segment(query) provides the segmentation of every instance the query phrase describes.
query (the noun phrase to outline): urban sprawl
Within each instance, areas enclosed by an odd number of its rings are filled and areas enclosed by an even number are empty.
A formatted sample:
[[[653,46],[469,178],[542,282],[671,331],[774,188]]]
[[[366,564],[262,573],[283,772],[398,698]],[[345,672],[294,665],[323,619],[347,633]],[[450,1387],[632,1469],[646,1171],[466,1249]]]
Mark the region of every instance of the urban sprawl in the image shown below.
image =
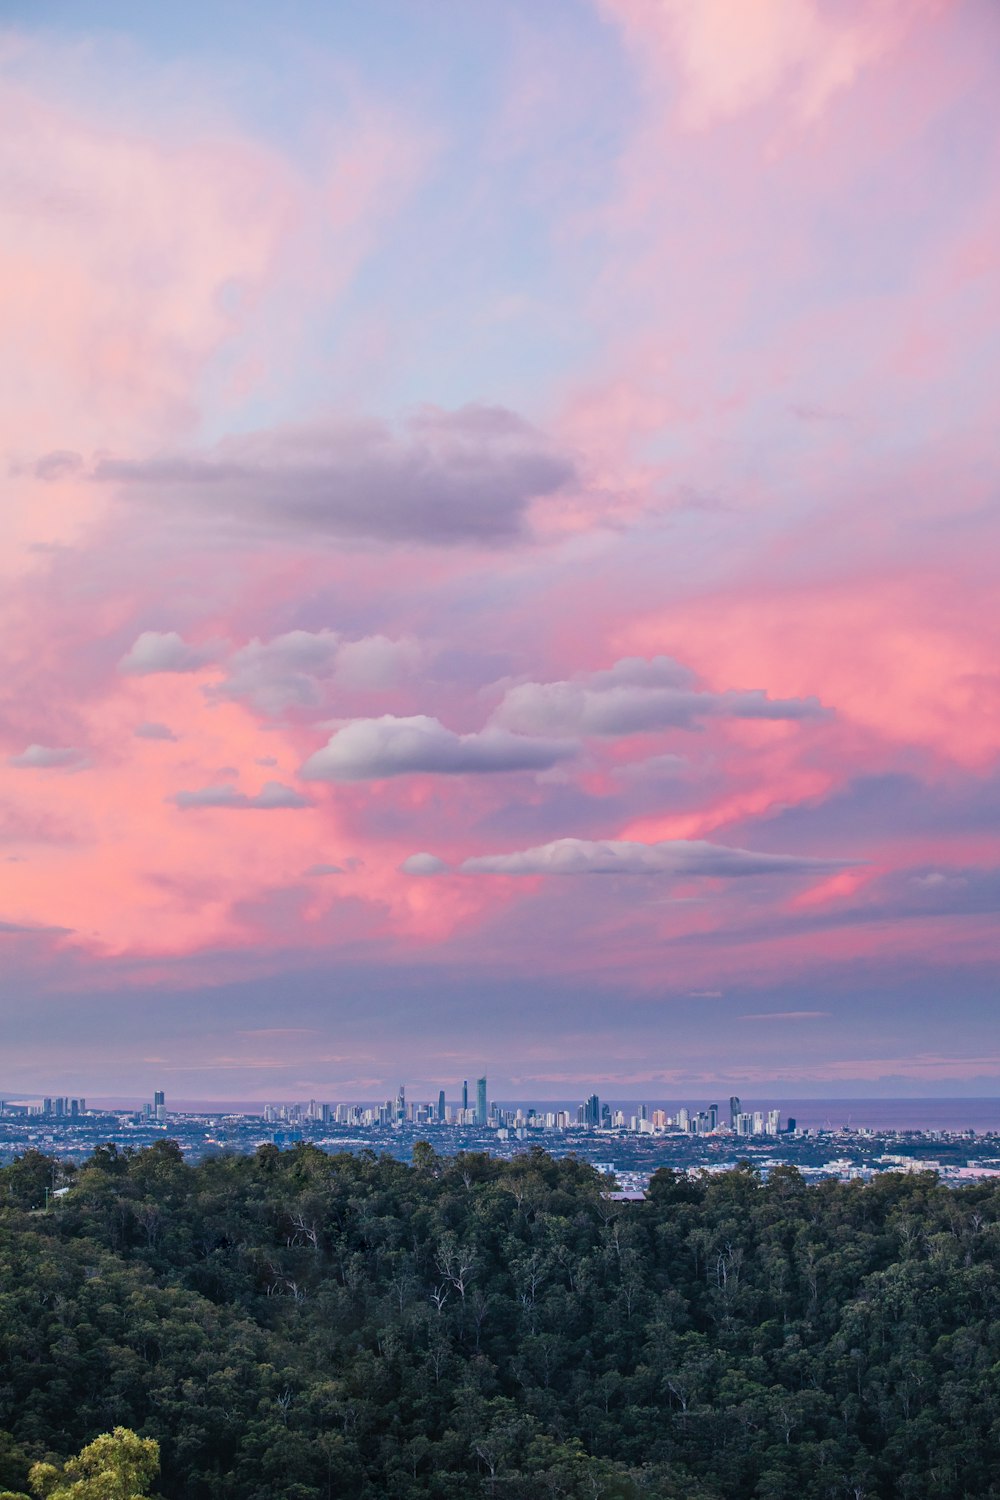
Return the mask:
[[[374,1150],[409,1160],[418,1141],[428,1141],[439,1154],[484,1150],[508,1158],[538,1146],[557,1156],[574,1154],[616,1180],[620,1191],[640,1196],[652,1173],[662,1167],[684,1172],[725,1170],[747,1161],[764,1175],[778,1165],[792,1164],[809,1178],[867,1178],[885,1171],[933,1171],[951,1182],[1000,1175],[1000,1134],[996,1130],[888,1129],[846,1124],[804,1129],[774,1107],[744,1108],[739,1097],[701,1107],[608,1104],[594,1092],[580,1105],[510,1105],[489,1100],[487,1077],[481,1076],[472,1087],[463,1082],[458,1101],[448,1102],[443,1089],[432,1101],[408,1101],[404,1085],[382,1103],[277,1102],[252,1111],[222,1106],[169,1111],[163,1090],[138,1109],[96,1108],[84,1097],[46,1096],[0,1102],[0,1162],[35,1149],[67,1163],[84,1161],[101,1144],[140,1149],[165,1138],[176,1141],[190,1162],[221,1152],[249,1153],[271,1143],[287,1149],[307,1141],[329,1152]]]

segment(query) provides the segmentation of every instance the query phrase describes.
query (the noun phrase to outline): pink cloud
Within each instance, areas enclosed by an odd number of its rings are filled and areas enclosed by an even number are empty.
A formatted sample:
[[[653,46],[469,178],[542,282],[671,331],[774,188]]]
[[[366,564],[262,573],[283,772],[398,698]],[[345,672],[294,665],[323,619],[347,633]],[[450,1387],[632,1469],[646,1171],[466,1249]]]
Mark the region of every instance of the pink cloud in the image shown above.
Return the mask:
[[[0,308],[18,358],[4,364],[0,792],[0,916],[5,944],[72,985],[209,985],[328,964],[503,979],[513,993],[546,977],[659,1005],[668,970],[672,997],[726,1000],[735,986],[807,984],[843,967],[986,963],[997,946],[988,872],[999,862],[990,788],[1000,729],[993,492],[998,138],[987,50],[939,4],[604,0],[642,80],[615,121],[615,152],[530,167],[529,202],[551,263],[538,287],[505,249],[488,273],[470,227],[480,211],[519,225],[526,205],[505,176],[548,127],[581,119],[544,66],[518,79],[447,227],[436,180],[417,220],[394,226],[439,138],[362,99],[304,156],[261,140],[208,105],[111,114],[38,64],[6,55],[12,86],[0,110]],[[448,277],[469,277],[492,337],[537,297],[555,334],[545,359],[499,342],[480,360],[477,326],[448,354],[428,286],[445,252]],[[882,776],[955,792],[936,825],[906,814],[836,840],[837,797]],[[791,812],[814,813],[834,846],[783,843]],[[745,1015],[824,1016],[795,1002],[760,1000]],[[586,183],[584,206],[547,203],[547,187]],[[216,1067],[270,1067],[219,1046]],[[538,411],[507,397],[523,378]]]
[[[620,25],[645,65],[681,76],[680,117],[686,128],[699,129],[754,108],[780,96],[792,119],[799,123],[813,122],[837,93],[850,87],[860,73],[901,43],[909,30],[944,10],[949,0],[879,0],[875,3],[824,4],[822,0],[771,0],[767,5],[747,5],[738,0],[704,0],[694,7],[683,0],[600,0],[603,10]]]

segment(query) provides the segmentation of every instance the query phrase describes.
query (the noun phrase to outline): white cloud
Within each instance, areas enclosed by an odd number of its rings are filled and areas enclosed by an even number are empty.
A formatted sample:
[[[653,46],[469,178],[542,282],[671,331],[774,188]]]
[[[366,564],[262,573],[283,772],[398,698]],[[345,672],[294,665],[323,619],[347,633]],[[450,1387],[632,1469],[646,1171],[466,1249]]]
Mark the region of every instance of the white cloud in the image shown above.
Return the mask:
[[[512,730],[526,733],[613,736],[671,728],[694,729],[707,718],[795,720],[822,716],[825,712],[816,698],[776,700],[760,689],[716,693],[699,690],[690,671],[667,656],[648,658],[625,658],[607,670],[569,681],[523,683],[509,688],[493,716],[493,722]]]
[[[196,648],[187,644],[177,632],[146,631],[141,634],[118,664],[118,669],[122,674],[140,676],[167,673],[188,673],[196,671],[210,663],[216,653],[213,647]]]
[[[416,876],[434,876],[448,871],[449,867],[447,863],[439,857],[429,853],[421,852],[408,856],[400,865],[401,872]]]
[[[9,758],[7,764],[12,767],[20,769],[81,769],[88,764],[86,752],[77,748],[67,747],[50,747],[35,743],[30,745],[22,752]]]
[[[226,664],[224,680],[205,689],[211,698],[243,701],[267,716],[278,716],[290,708],[316,709],[322,706],[331,684],[349,688],[373,689],[392,686],[416,666],[422,656],[418,643],[409,638],[394,640],[378,634],[357,640],[346,640],[337,632],[325,628],[318,631],[294,630],[265,641],[256,638],[233,653]]]
[[[791,1021],[823,1018],[829,1016],[830,1012],[823,1010],[788,1010],[787,1011],[756,1013],[750,1013],[737,1016],[736,1020],[751,1022]]]
[[[292,788],[276,781],[266,781],[260,792],[251,797],[228,784],[218,784],[191,791],[181,790],[167,799],[183,810],[202,808],[245,809],[268,810],[305,808],[311,805],[308,800]]]
[[[332,734],[326,747],[309,756],[299,774],[310,780],[347,781],[372,780],[413,773],[436,774],[490,773],[525,770],[543,770],[576,754],[577,747],[570,741],[526,738],[495,728],[462,735],[447,729],[435,718],[423,715],[404,717],[385,715],[378,719],[358,719]]]
[[[350,688],[371,689],[391,687],[418,667],[422,659],[422,650],[418,642],[408,637],[393,639],[378,634],[351,641],[344,642],[338,653],[336,667],[337,684]]]
[[[243,700],[267,715],[280,714],[290,707],[317,708],[321,701],[321,681],[332,676],[340,643],[340,636],[332,630],[324,629],[317,632],[293,630],[266,642],[256,639],[234,652],[226,664],[226,675],[220,683],[211,685],[207,692],[213,698]]]
[[[473,874],[532,875],[637,875],[658,874],[681,877],[731,877],[825,871],[848,863],[787,855],[764,854],[703,841],[673,840],[648,844],[635,841],[595,841],[565,838],[514,853],[479,856],[465,860],[460,870]]]

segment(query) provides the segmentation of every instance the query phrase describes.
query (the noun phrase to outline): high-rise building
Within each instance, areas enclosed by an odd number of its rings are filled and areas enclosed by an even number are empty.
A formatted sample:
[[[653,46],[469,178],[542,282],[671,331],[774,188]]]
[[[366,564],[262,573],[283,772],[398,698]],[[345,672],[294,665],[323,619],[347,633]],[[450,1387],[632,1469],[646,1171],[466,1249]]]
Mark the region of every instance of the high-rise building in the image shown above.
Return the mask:
[[[476,1125],[485,1127],[488,1118],[487,1095],[487,1077],[484,1075],[477,1080]]]
[[[711,1132],[717,1130],[719,1115],[719,1108],[718,1104],[714,1103],[709,1105],[708,1113],[709,1123],[708,1127]]]
[[[439,1090],[437,1112],[437,1119],[439,1123],[445,1123],[446,1111],[445,1090]]]
[[[739,1096],[731,1096],[729,1101],[730,1119],[730,1129],[737,1130],[737,1120],[741,1113],[741,1102]]]
[[[468,1110],[468,1080],[464,1080],[462,1087],[462,1108],[463,1112]]]
[[[395,1102],[394,1111],[394,1119],[395,1123],[401,1124],[405,1122],[406,1118],[405,1086],[401,1083],[399,1087]]]
[[[585,1108],[585,1123],[591,1128],[597,1128],[601,1122],[601,1114],[599,1096],[595,1093],[588,1098]]]

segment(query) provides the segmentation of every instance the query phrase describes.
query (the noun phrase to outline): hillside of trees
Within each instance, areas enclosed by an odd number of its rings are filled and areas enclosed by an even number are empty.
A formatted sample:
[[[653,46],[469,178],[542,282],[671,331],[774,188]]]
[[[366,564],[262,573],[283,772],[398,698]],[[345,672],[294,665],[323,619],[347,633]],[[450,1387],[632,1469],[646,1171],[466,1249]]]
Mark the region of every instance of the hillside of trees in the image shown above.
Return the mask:
[[[509,1163],[478,1154],[444,1158],[419,1145],[413,1166],[369,1153],[330,1156],[309,1145],[187,1165],[170,1141],[133,1154],[105,1146],[74,1175],[34,1152],[0,1170],[0,1490],[27,1494],[30,1472],[52,1474],[99,1435],[122,1429],[159,1445],[159,1492],[170,1500],[386,1500],[483,1495],[505,1500],[841,1500],[1000,1500],[1000,1186],[943,1187],[932,1174],[806,1186],[794,1168],[776,1169],[764,1184],[750,1168],[694,1179],[658,1172],[646,1203],[611,1203],[591,1166],[534,1152]],[[46,1188],[73,1182],[46,1210]]]

